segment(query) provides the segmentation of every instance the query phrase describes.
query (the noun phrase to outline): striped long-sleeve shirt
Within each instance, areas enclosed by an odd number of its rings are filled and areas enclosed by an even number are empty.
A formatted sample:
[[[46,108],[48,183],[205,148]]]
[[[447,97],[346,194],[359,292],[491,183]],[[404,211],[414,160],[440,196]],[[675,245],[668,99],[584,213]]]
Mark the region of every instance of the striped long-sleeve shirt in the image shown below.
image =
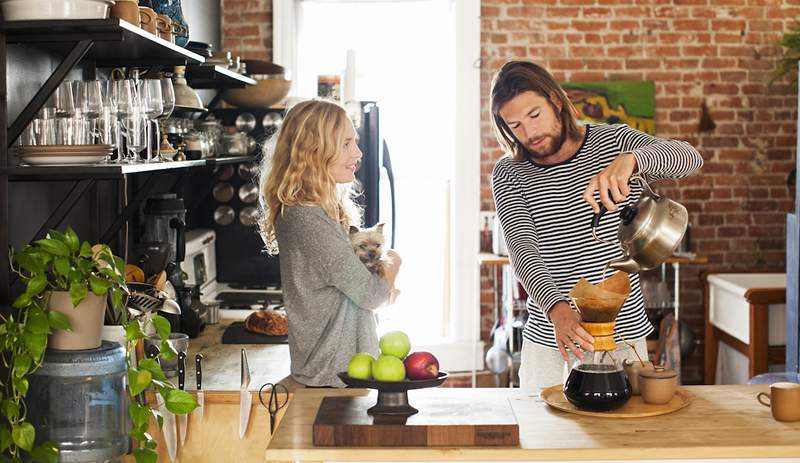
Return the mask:
[[[492,186],[497,212],[504,234],[515,275],[528,293],[527,307],[529,317],[523,332],[524,338],[540,345],[556,349],[554,329],[546,314],[558,301],[567,301],[569,292],[581,276],[595,284],[600,282],[606,262],[623,256],[619,245],[602,243],[592,239],[590,226],[593,212],[582,196],[592,177],[608,166],[622,152],[631,152],[636,159],[638,172],[648,181],[665,178],[679,178],[689,175],[702,166],[702,159],[698,152],[686,142],[659,139],[622,125],[587,125],[585,137],[576,154],[561,163],[550,165],[539,165],[532,161],[515,161],[509,156],[500,159],[494,168]],[[616,333],[629,340],[644,337],[653,330],[645,314],[638,274],[631,274],[631,293],[617,316]],[[604,213],[597,231],[599,238],[618,244],[619,211]],[[643,187],[637,182],[632,182],[627,204],[633,204],[640,196]]]

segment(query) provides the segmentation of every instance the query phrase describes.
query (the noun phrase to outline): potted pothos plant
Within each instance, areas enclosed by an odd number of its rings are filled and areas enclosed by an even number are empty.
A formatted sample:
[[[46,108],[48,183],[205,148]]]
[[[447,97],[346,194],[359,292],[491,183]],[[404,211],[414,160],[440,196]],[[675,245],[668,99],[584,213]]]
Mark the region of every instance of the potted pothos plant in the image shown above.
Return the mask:
[[[167,410],[177,415],[190,413],[198,405],[190,394],[175,387],[165,376],[160,367],[159,359],[172,360],[177,354],[167,342],[171,327],[166,319],[157,315],[144,319],[129,319],[125,305],[128,290],[123,274],[124,262],[104,244],[92,246],[86,241],[81,242],[74,230],[68,227],[65,233],[51,229],[45,238],[25,246],[18,252],[11,251],[11,270],[18,275],[24,286],[24,291],[13,301],[11,314],[0,314],[0,347],[7,374],[0,382],[0,461],[27,461],[58,462],[58,450],[52,441],[36,445],[36,431],[26,416],[25,396],[28,390],[28,377],[39,369],[44,359],[49,337],[56,332],[72,330],[71,316],[51,307],[52,296],[59,291],[68,294],[71,312],[78,312],[87,297],[95,296],[103,299],[103,313],[106,299],[110,299],[112,308],[120,313],[125,335],[126,359],[130,400],[131,436],[135,441],[132,453],[138,463],[154,463],[157,459],[157,445],[148,432],[151,416],[160,426],[164,423],[156,404],[148,402],[142,393],[149,388],[157,391],[164,400]],[[153,329],[162,339],[159,356],[137,361],[135,352],[137,343],[143,340],[147,331]]]

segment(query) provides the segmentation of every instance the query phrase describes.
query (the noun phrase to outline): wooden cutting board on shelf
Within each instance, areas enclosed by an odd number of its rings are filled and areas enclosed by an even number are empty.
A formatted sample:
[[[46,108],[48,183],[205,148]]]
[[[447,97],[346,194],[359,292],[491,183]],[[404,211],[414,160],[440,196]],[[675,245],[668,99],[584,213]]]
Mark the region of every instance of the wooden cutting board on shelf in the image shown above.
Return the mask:
[[[313,445],[318,446],[367,447],[400,446],[430,447],[469,446],[519,446],[519,428],[508,398],[472,396],[452,397],[411,397],[410,404],[419,410],[417,414],[407,417],[370,416],[366,410],[376,404],[377,395],[373,393],[365,397],[324,397],[317,413],[313,427]]]

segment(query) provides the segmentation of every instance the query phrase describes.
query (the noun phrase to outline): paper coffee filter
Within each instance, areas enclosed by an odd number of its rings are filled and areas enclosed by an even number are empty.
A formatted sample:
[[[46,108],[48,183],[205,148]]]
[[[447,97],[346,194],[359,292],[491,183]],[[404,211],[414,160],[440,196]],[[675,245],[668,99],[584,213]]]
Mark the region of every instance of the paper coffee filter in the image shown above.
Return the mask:
[[[581,314],[583,321],[598,323],[613,321],[627,298],[630,291],[630,281],[626,272],[619,272],[595,286],[582,277],[572,289],[569,294]]]

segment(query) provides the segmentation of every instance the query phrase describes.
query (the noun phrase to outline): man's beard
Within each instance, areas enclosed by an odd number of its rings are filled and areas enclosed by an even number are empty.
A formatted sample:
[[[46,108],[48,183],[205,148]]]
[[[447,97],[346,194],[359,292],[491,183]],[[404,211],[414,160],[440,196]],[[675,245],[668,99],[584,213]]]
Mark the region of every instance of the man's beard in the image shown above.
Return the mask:
[[[545,148],[545,151],[538,151],[530,148],[528,144],[524,145],[525,150],[529,157],[536,159],[546,159],[559,151],[566,139],[566,128],[565,124],[560,124],[561,128],[560,133],[554,137],[548,134],[544,136],[552,139],[552,143],[549,148]]]

